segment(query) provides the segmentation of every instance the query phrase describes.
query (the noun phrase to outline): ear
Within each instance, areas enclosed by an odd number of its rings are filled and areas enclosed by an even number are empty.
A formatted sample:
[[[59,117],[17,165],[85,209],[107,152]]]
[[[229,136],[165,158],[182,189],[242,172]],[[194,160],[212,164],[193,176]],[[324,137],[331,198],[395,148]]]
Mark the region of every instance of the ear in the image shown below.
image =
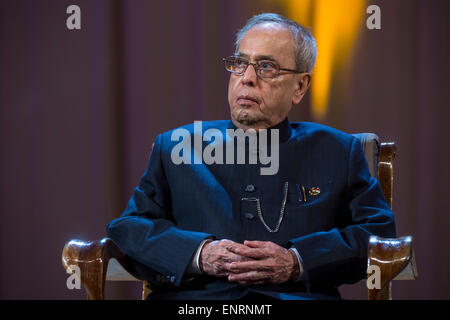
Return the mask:
[[[306,93],[310,85],[311,81],[311,74],[309,73],[302,73],[297,75],[297,79],[296,88],[294,92],[294,94],[292,98],[292,102],[294,105],[299,104],[303,97]]]

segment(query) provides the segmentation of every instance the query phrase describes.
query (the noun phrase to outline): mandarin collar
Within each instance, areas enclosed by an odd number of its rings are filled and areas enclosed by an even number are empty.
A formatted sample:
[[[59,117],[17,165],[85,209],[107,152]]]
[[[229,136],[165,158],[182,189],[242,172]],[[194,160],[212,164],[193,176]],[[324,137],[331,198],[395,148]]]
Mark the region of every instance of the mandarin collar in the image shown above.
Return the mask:
[[[279,131],[279,142],[282,143],[286,141],[291,137],[292,131],[292,129],[288,118],[287,116],[284,120],[277,124],[267,129],[269,134],[268,136],[270,136],[270,130],[274,129],[278,129]],[[228,129],[232,129],[234,130],[238,129],[230,119]]]

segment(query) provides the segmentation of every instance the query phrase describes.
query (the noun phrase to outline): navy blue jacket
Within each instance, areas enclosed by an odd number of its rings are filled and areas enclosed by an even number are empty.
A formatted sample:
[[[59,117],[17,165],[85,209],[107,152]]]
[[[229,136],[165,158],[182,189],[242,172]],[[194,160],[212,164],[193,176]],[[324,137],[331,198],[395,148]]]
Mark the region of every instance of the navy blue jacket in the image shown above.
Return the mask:
[[[121,217],[112,221],[107,227],[107,233],[136,264],[136,270],[143,272],[152,283],[151,299],[228,299],[239,298],[252,291],[283,299],[325,297],[340,297],[337,288],[340,284],[357,282],[366,276],[368,237],[373,234],[384,237],[395,237],[394,218],[377,180],[370,176],[367,163],[359,140],[350,135],[323,125],[305,122],[291,123],[286,119],[274,128],[279,129],[279,172],[274,175],[260,175],[261,164],[174,164],[171,158],[172,148],[180,142],[171,140],[172,131],[157,135],[148,166]],[[301,281],[274,285],[245,286],[212,276],[187,274],[186,270],[199,244],[208,237],[216,239],[229,239],[241,243],[245,240],[271,241],[287,248],[294,246],[302,258],[304,273]],[[272,229],[279,218],[285,182],[288,182],[288,193],[284,218],[277,233],[268,232],[259,218],[256,203],[242,198],[259,198],[264,219]],[[236,129],[231,121],[202,122],[203,130],[218,128],[226,136],[226,129]],[[193,136],[195,127],[191,124],[183,127]],[[203,148],[209,143],[203,141]]]

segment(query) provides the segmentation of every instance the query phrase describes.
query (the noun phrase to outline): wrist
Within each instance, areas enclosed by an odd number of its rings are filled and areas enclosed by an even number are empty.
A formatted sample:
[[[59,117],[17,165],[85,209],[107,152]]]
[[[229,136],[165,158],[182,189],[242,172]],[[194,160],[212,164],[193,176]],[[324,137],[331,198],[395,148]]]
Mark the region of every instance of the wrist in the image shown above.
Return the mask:
[[[213,240],[211,239],[207,239],[203,244],[200,251],[198,262],[198,266],[201,273],[205,273],[203,267],[203,261],[204,253],[206,252],[205,249],[207,249],[207,248]]]
[[[292,250],[288,250],[293,262],[293,264],[289,280],[297,281],[300,275],[300,268],[298,260],[296,253]]]

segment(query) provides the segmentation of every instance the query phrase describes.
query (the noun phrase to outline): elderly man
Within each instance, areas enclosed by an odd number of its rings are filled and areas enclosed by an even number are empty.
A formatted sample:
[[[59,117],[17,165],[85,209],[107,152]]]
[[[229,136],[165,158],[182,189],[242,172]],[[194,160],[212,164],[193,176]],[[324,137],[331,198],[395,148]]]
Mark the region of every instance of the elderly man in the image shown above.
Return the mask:
[[[107,227],[108,235],[140,266],[151,271],[151,299],[234,299],[258,297],[269,297],[278,299],[339,298],[338,286],[344,283],[353,283],[365,277],[368,239],[371,234],[387,237],[395,236],[394,218],[385,200],[377,180],[371,177],[359,140],[352,136],[322,125],[302,122],[290,123],[287,117],[293,105],[299,104],[309,87],[316,54],[315,41],[310,32],[291,20],[276,14],[261,14],[250,19],[237,35],[235,55],[223,59],[226,70],[230,72],[228,93],[231,121],[212,121],[186,126],[158,135],[155,141],[148,167],[121,217],[111,222]],[[229,145],[237,129],[253,133],[260,145],[251,146],[248,139],[243,143],[227,148],[227,159],[233,159],[239,145],[247,152],[259,155],[277,153],[275,171],[262,175],[262,163],[234,163],[217,161],[219,145]],[[215,161],[198,161],[199,147],[215,147]],[[194,151],[178,150],[181,137],[189,147],[194,140]],[[202,137],[207,131],[214,132],[214,139]],[[174,155],[182,154],[184,161],[174,161]]]

